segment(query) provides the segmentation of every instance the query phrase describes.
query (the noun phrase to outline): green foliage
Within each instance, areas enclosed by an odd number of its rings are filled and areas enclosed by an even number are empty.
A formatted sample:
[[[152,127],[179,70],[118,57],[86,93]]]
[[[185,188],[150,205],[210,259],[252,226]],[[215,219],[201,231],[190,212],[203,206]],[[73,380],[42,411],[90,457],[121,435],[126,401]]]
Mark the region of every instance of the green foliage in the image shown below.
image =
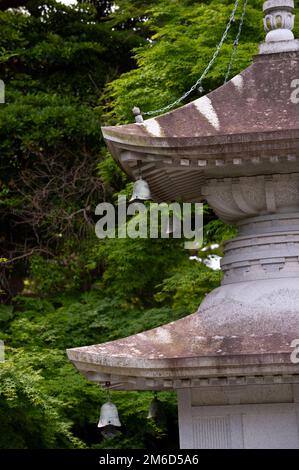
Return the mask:
[[[106,156],[100,131],[101,117],[96,107],[101,93],[107,82],[132,67],[131,49],[141,44],[143,40],[137,32],[123,28],[113,28],[105,21],[98,21],[99,10],[85,3],[80,6],[69,7],[53,0],[42,2],[35,0],[27,4],[32,15],[16,10],[0,11],[0,76],[6,86],[6,103],[0,107],[0,238],[3,248],[2,255],[11,260],[10,269],[3,267],[1,283],[9,300],[18,290],[12,286],[21,284],[16,279],[29,268],[28,260],[32,254],[41,254],[51,258],[64,253],[66,239],[76,241],[84,239],[93,227],[93,217],[94,207],[105,198],[105,189],[98,175],[98,165]],[[112,5],[106,2],[108,10]],[[123,183],[120,176],[119,187]]]
[[[177,319],[185,315],[187,310],[181,308],[175,310],[169,307],[152,308],[147,310],[129,307],[119,300],[106,297],[101,292],[95,290],[83,294],[77,298],[60,296],[55,299],[37,299],[24,296],[17,296],[13,319],[9,325],[9,344],[14,347],[21,345],[27,348],[42,347],[64,349],[88,344],[99,343],[130,335],[144,330],[153,328]],[[2,319],[5,313],[11,315],[11,309],[9,312],[5,312],[1,315]]]
[[[104,185],[106,192],[106,198],[113,195],[113,193],[119,193],[127,182],[127,178],[115,161],[109,152],[106,151],[102,153],[104,157],[98,165],[98,173]]]
[[[104,440],[96,426],[101,406],[106,400],[105,393],[78,373],[67,359],[64,349],[109,341],[147,330],[178,319],[197,310],[199,303],[210,290],[219,285],[221,273],[210,269],[204,264],[211,255],[222,255],[223,242],[236,234],[236,228],[221,223],[209,208],[205,207],[204,251],[196,252],[197,260],[191,260],[178,240],[116,239],[98,240],[94,234],[94,208],[103,200],[116,201],[118,194],[130,194],[132,186],[106,150],[101,136],[100,124],[132,122],[131,108],[137,104],[144,112],[165,105],[177,98],[195,82],[210,60],[232,10],[234,0],[149,0],[118,0],[118,9],[112,9],[114,2],[101,0],[79,1],[80,7],[68,7],[53,0],[32,0],[27,4],[30,14],[19,11],[0,11],[0,77],[6,83],[6,104],[0,107],[0,184],[1,298],[7,303],[0,306],[0,339],[6,342],[6,362],[0,365],[0,448],[133,448],[161,449],[177,447],[176,399],[174,394],[160,393],[166,412],[166,420],[158,425],[146,419],[151,393],[112,393],[123,424],[123,433],[111,440]],[[249,4],[238,54],[232,70],[232,76],[249,64],[259,41],[263,40],[261,1],[252,0]],[[239,8],[236,21],[218,58],[203,83],[206,93],[223,83],[241,13]],[[189,99],[198,97],[196,91]]]
[[[0,448],[45,448],[84,447],[83,443],[71,433],[71,421],[63,419],[61,411],[65,405],[59,398],[51,395],[51,390],[48,383],[39,371],[31,366],[30,359],[22,349],[16,350],[6,350],[6,362],[0,365],[0,415],[2,431],[0,437]],[[43,359],[47,359],[44,354]]]
[[[99,273],[101,260],[99,259],[88,261],[90,254],[90,250],[94,249],[94,235],[87,236],[80,242],[80,251],[77,248],[76,240],[70,239],[63,240],[61,251],[53,258],[47,258],[40,255],[33,255],[30,260],[30,277],[26,282],[26,293],[35,293],[48,296],[63,292],[67,293],[71,292],[75,292],[81,289],[87,289],[92,283],[94,276]]]
[[[71,347],[107,341],[155,327],[181,317],[186,312],[167,308],[145,310],[127,309],[118,302],[102,296],[100,292],[93,291],[82,295],[76,301],[72,298],[62,298],[49,300],[32,298],[24,296],[16,298],[14,310],[6,308],[8,315],[0,315],[8,324],[8,331],[4,338],[7,346],[8,360],[0,368],[1,383],[0,390],[0,401],[11,420],[7,425],[7,435],[11,435],[13,425],[20,429],[11,443],[0,439],[0,447],[75,447],[87,445],[99,448],[107,446],[137,447],[165,445],[169,437],[165,425],[156,427],[151,421],[145,421],[151,397],[149,393],[113,393],[113,400],[119,408],[124,435],[107,443],[96,429],[96,423],[99,417],[100,407],[106,400],[105,393],[82,377],[66,359],[64,350]],[[163,393],[168,419],[173,422],[176,420],[175,398]]]
[[[169,104],[179,97],[195,83],[211,59],[215,49],[221,38],[234,4],[232,0],[223,1],[215,0],[199,2],[186,0],[161,0],[153,3],[149,3],[145,14],[149,17],[148,26],[151,33],[151,41],[135,50],[135,58],[139,67],[128,72],[107,85],[106,121],[122,123],[132,120],[131,111],[133,105],[139,106],[143,111],[153,110]],[[238,55],[233,67],[232,76],[247,66],[257,51],[257,45],[263,38],[261,1],[255,0],[249,3],[243,31],[242,40],[238,50]],[[232,28],[228,38],[216,62],[203,82],[205,93],[223,84],[232,49],[233,41],[236,36],[241,12],[240,6],[235,24]],[[198,97],[195,92],[189,99],[194,99]]]
[[[221,277],[221,271],[214,271],[200,262],[194,260],[193,262],[188,261],[181,265],[178,271],[170,277],[165,279],[160,287],[160,292],[156,296],[156,300],[163,302],[167,301],[174,309],[183,308],[190,313],[197,310],[200,303],[209,292],[220,285]]]
[[[220,219],[215,219],[210,221],[205,225],[204,234],[204,244],[207,245],[208,243],[213,244],[223,244],[227,240],[231,239],[237,236],[238,231],[236,226],[231,226],[224,223]]]
[[[156,287],[168,274],[174,270],[187,255],[182,246],[182,242],[177,240],[145,239],[108,239],[102,242],[96,252],[96,256],[103,261],[105,268],[102,279],[104,289],[108,293],[123,299],[131,303],[142,303],[148,305],[152,303]]]

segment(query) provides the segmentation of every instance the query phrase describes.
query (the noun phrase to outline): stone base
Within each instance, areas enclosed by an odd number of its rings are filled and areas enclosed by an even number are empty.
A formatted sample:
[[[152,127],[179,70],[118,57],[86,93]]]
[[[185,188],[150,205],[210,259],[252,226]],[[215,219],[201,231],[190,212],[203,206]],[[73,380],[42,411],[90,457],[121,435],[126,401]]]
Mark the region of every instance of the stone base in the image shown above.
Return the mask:
[[[280,385],[270,385],[222,388],[218,387],[210,388],[206,390],[194,388],[178,390],[179,427],[180,435],[180,449],[299,449],[299,385],[282,384]]]
[[[292,52],[299,51],[299,40],[293,39],[295,40],[283,41],[273,42],[269,42],[261,43],[259,47],[260,54],[271,54],[287,52]]]

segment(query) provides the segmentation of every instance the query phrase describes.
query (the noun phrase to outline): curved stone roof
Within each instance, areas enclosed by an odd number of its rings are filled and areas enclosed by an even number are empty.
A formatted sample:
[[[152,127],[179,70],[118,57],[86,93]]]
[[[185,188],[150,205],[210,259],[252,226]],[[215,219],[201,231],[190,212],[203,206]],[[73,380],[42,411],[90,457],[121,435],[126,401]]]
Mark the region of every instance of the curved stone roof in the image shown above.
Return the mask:
[[[269,132],[294,129],[299,130],[299,115],[298,106],[291,101],[291,94],[294,90],[291,86],[292,80],[298,80],[299,58],[299,52],[286,54],[258,55],[253,64],[226,84],[206,95],[180,108],[155,118],[148,119],[142,124],[132,124],[121,126],[103,128],[104,137],[109,141],[118,138],[124,141],[129,137],[129,143],[134,142],[136,146],[146,143],[153,137],[159,140],[173,143],[180,139],[189,138],[193,139],[207,137]]]
[[[187,380],[206,380],[208,386],[220,378],[227,384],[241,377],[245,384],[253,377],[268,376],[271,381],[274,375],[277,380],[299,380],[299,365],[291,363],[291,354],[294,350],[293,341],[299,337],[299,322],[298,311],[299,291],[298,278],[247,282],[223,286],[210,293],[202,303],[198,312],[182,319],[142,333],[107,343],[68,350],[68,357],[86,377],[97,382],[109,381],[120,389],[146,389],[181,388]]]
[[[299,365],[291,364],[292,342],[295,335],[291,333],[253,334],[248,336],[243,334],[218,335],[208,336],[203,332],[200,317],[197,313],[183,319],[137,335],[103,344],[71,349],[67,351],[69,359],[73,362],[77,369],[89,379],[102,384],[109,382],[113,388],[124,390],[146,390],[182,388],[186,386],[210,385],[248,384],[260,383],[261,377],[266,376],[269,383],[299,382]]]
[[[252,175],[269,172],[268,164],[270,158],[276,157],[279,173],[299,170],[299,52],[289,52],[280,54],[260,55],[255,58],[253,64],[226,84],[212,92],[180,108],[156,118],[148,119],[144,123],[102,128],[104,137],[114,157],[128,174],[134,179],[138,177],[137,161],[141,162],[142,174],[151,187],[154,197],[158,200],[171,200],[179,198],[188,201],[200,199],[200,189],[206,178],[217,177]]]

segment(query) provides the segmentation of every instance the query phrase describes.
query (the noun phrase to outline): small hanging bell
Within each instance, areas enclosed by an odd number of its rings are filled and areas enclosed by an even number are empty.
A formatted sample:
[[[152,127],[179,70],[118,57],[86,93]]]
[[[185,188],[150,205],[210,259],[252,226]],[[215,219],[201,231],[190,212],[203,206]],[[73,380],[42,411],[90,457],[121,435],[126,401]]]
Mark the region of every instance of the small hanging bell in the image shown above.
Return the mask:
[[[100,415],[100,419],[98,425],[99,428],[104,428],[108,426],[119,427],[121,427],[121,424],[119,418],[117,409],[115,405],[110,401],[102,405]]]
[[[147,182],[141,178],[134,183],[133,189],[133,193],[130,202],[134,202],[151,200],[151,195],[149,186]]]
[[[165,415],[161,401],[157,398],[157,393],[155,393],[154,398],[150,404],[149,410],[147,418],[155,420],[157,422],[163,420]]]

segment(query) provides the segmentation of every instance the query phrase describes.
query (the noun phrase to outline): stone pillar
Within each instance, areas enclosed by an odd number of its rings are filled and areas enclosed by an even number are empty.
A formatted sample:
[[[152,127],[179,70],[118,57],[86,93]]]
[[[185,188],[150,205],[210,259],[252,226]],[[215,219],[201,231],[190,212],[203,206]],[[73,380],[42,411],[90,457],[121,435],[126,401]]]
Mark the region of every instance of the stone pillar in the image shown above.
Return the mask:
[[[221,287],[211,292],[201,304],[198,313],[206,334],[212,340],[219,337],[225,346],[233,337],[236,345],[225,355],[233,354],[237,361],[225,371],[219,369],[219,377],[209,381],[201,380],[202,386],[178,390],[178,400],[181,448],[204,449],[299,449],[299,386],[290,375],[280,376],[275,374],[275,364],[280,361],[275,354],[284,347],[287,335],[294,334],[294,339],[298,337],[299,309],[299,173],[233,178],[213,179],[206,182],[203,193],[214,210],[224,221],[239,225],[239,236],[226,243],[222,267],[224,275]],[[253,366],[250,376],[234,376],[234,367],[243,363],[242,344],[256,340],[256,348],[253,356],[258,355],[262,364],[263,347],[262,343],[267,336],[275,339],[270,363],[273,367],[267,374],[261,373],[258,365]],[[214,353],[222,354],[220,350]]]
[[[210,293],[200,307],[200,312],[204,313],[205,323],[214,330],[217,321],[218,327],[222,325],[224,334],[243,334],[255,325],[258,331],[262,333],[288,332],[298,324],[299,307],[299,174],[294,173],[235,178],[226,178],[219,180],[209,180],[203,190],[208,202],[221,219],[229,223],[237,224],[239,228],[239,236],[225,244],[225,254],[222,264],[224,275],[221,287]],[[214,315],[209,314],[213,309]]]
[[[299,449],[299,420],[298,385],[286,384],[260,384],[256,383],[248,386],[212,387],[206,389],[182,389],[178,391],[180,434],[180,444],[182,449]]]

